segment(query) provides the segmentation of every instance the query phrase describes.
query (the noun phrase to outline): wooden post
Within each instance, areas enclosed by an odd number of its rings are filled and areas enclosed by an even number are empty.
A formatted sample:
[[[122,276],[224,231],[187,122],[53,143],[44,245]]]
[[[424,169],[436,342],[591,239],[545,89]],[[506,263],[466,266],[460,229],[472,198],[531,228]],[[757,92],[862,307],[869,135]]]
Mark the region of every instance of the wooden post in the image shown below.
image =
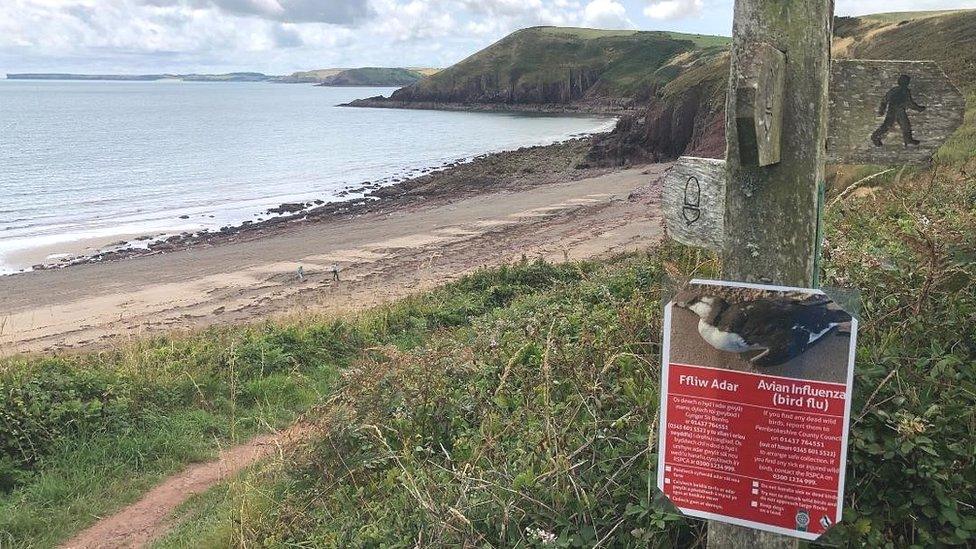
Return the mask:
[[[807,287],[815,285],[825,171],[833,0],[737,0],[735,4],[730,78],[726,125],[728,145],[726,163],[728,173],[723,260],[724,277],[729,280]],[[766,105],[749,104],[758,96],[748,85],[756,78],[755,50],[770,46],[785,56],[781,120],[769,120],[766,124],[781,125],[781,139],[778,164],[761,165],[760,154],[756,141],[740,139],[741,120],[767,111]],[[784,548],[797,546],[796,539],[713,521],[708,527],[708,548]]]
[[[728,146],[726,162],[729,177],[727,188],[723,263],[726,279],[807,287],[814,285],[820,218],[820,203],[824,181],[828,114],[828,93],[833,0],[737,0],[735,4],[730,84],[726,123]],[[765,43],[785,55],[784,97],[782,103],[780,162],[760,167],[758,151],[743,151],[742,147],[755,147],[753,143],[739,141],[740,110],[765,111],[765,106],[748,105],[748,88],[741,86],[742,81],[754,76],[755,49]]]
[[[849,60],[830,63],[833,0],[736,0],[726,124],[727,152],[725,161],[681,157],[664,181],[663,204],[668,232],[676,241],[722,251],[725,280],[806,288],[816,287],[823,201],[825,161],[848,163],[893,164],[927,161],[963,121],[966,101],[935,62]],[[712,520],[707,528],[709,549],[773,549],[798,547],[795,538]],[[797,513],[797,527],[804,527]]]

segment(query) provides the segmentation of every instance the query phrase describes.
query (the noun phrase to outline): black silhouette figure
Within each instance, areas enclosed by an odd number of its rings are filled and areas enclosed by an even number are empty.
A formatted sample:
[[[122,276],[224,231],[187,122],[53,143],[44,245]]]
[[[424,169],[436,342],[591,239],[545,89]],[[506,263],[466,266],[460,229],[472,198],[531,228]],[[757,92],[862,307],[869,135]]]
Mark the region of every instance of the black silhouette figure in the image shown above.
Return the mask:
[[[871,139],[875,146],[883,146],[882,138],[891,130],[895,123],[899,125],[905,145],[918,145],[920,142],[914,138],[911,122],[907,113],[907,108],[920,112],[927,108],[918,104],[913,99],[909,85],[912,79],[907,75],[901,75],[898,80],[898,85],[887,92],[878,110],[878,115],[885,117],[881,125],[871,134]]]

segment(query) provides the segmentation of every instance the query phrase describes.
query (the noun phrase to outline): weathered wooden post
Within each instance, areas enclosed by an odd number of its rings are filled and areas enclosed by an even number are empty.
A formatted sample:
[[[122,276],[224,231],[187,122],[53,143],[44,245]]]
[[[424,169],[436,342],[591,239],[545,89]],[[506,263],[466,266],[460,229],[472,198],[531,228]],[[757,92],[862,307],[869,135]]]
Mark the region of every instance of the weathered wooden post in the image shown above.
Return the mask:
[[[724,274],[727,279],[803,287],[810,287],[814,282],[825,168],[828,114],[828,90],[833,8],[833,0],[738,0],[735,5],[730,85],[727,106],[727,173],[725,224],[726,236],[723,249]],[[757,88],[769,87],[775,80],[775,71],[763,65],[769,57],[755,55],[758,48],[772,49],[786,58],[781,66],[785,87],[775,93],[783,93],[781,119],[772,118],[766,104],[757,104]],[[769,117],[766,125],[782,127],[779,162],[762,165],[758,161],[764,146],[745,130],[750,118]]]
[[[726,159],[727,179],[725,222],[726,236],[722,254],[725,279],[812,288],[816,274],[824,183],[828,114],[828,93],[834,0],[737,0],[735,4],[726,126],[728,147]],[[797,539],[714,521],[708,525],[709,548],[760,548],[797,547]],[[766,128],[767,138],[756,134],[755,127]],[[781,137],[783,142],[772,144],[769,140]],[[775,146],[777,155],[767,152]]]
[[[682,157],[665,181],[663,203],[669,234],[678,241],[721,251],[725,280],[805,288],[816,287],[826,163],[889,164],[926,161],[963,121],[965,101],[935,62],[849,60],[830,63],[834,0],[736,0],[726,121],[727,149],[725,161]],[[796,538],[712,520],[707,531],[709,548],[768,548],[797,547]],[[677,469],[659,474],[659,487],[673,480]],[[809,517],[797,515],[797,526],[805,529]],[[823,530],[832,524],[826,515],[820,524]],[[672,334],[665,334],[665,350]]]

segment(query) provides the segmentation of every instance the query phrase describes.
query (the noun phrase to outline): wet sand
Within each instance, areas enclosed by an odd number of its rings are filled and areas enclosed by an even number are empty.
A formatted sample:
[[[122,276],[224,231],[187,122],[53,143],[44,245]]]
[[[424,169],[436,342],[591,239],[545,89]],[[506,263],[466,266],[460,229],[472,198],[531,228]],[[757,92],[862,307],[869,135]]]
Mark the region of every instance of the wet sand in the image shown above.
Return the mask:
[[[161,332],[198,330],[210,325],[253,321],[271,316],[305,311],[338,311],[365,308],[449,281],[482,266],[514,261],[523,255],[559,261],[594,257],[648,247],[658,241],[662,233],[657,182],[667,163],[616,171],[582,179],[541,184],[521,189],[505,188],[471,196],[430,197],[311,223],[297,222],[277,228],[274,233],[116,261],[0,277],[0,354],[114,346],[128,339]],[[329,267],[335,261],[342,267],[342,281],[332,282]],[[299,264],[304,268],[304,280],[297,278]]]

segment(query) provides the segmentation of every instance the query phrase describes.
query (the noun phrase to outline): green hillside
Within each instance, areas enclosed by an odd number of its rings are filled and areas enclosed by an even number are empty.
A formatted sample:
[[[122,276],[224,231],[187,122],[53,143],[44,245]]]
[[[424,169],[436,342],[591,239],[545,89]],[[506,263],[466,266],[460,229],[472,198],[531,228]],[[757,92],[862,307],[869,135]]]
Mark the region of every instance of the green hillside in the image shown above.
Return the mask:
[[[324,86],[404,86],[418,81],[424,76],[416,70],[401,68],[363,67],[364,68],[347,69],[324,78],[319,85]]]
[[[345,70],[341,68],[327,68],[305,71],[299,71],[287,76],[278,77],[275,81],[282,83],[318,83]]]
[[[286,83],[310,83],[331,86],[402,86],[415,82],[424,76],[435,74],[440,69],[423,67],[394,68],[386,67],[362,67],[360,68],[329,68],[295,72],[290,75],[275,78],[275,82]]]
[[[462,103],[563,103],[587,99],[627,99],[667,83],[686,67],[718,54],[727,44],[727,38],[661,32],[596,30],[578,28],[534,27],[515,32],[483,50],[438,73],[394,93],[391,99],[395,101]]]
[[[966,91],[976,90],[976,10],[954,10],[956,11],[884,14],[857,18],[838,18],[835,28],[834,53],[836,57],[870,59],[934,60],[939,63],[956,85]]]

